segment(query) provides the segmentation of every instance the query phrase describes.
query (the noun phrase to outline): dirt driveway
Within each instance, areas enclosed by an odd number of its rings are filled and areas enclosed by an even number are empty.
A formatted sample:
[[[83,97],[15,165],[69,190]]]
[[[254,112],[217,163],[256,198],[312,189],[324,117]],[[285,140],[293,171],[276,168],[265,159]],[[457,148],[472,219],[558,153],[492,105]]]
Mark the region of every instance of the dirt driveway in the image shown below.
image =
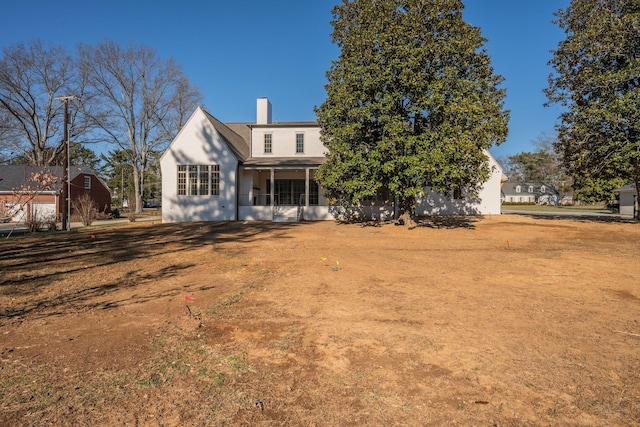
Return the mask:
[[[251,223],[141,224],[0,240],[0,425],[121,425],[140,426],[277,425],[386,426],[390,425],[537,426],[640,426],[640,226],[636,224],[498,216],[479,219],[458,218],[426,223],[413,230],[386,224],[378,227],[323,222],[295,224]]]

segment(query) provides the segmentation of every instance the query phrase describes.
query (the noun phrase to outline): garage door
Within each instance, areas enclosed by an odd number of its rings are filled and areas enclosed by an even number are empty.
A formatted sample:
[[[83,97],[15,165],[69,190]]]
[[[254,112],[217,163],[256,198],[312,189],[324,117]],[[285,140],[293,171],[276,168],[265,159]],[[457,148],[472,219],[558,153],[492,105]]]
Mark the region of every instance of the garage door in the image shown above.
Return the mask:
[[[26,210],[23,205],[19,204],[5,203],[5,211],[7,215],[11,218],[11,222],[24,222],[26,219]]]
[[[56,220],[56,214],[55,203],[41,203],[35,202],[31,204],[32,208],[32,216],[37,222],[42,223],[47,223]]]

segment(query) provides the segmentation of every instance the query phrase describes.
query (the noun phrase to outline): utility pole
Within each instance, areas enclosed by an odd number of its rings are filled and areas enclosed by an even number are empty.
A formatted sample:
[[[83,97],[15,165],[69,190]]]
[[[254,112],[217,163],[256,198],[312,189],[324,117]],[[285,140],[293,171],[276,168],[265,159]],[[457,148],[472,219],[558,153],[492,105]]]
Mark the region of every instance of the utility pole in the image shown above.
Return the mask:
[[[69,119],[68,106],[68,102],[76,98],[72,96],[56,97],[56,99],[64,103],[64,133],[63,142],[65,163],[63,175],[63,185],[61,191],[63,205],[62,222],[62,230],[70,231],[70,185],[69,178],[70,158],[68,125]]]

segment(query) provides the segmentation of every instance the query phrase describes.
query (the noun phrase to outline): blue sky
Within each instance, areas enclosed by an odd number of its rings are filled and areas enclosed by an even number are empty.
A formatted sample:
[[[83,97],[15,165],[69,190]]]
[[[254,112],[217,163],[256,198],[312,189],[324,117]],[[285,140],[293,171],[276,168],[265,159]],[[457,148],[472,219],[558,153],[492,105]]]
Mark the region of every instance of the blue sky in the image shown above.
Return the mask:
[[[78,43],[90,44],[109,38],[127,45],[130,41],[151,46],[162,58],[174,57],[203,95],[205,108],[222,121],[255,121],[256,97],[269,97],[273,106],[273,119],[278,121],[315,120],[313,107],[322,103],[325,97],[325,75],[332,59],[338,58],[339,50],[331,42],[331,8],[342,0],[248,0],[235,2],[216,0],[183,1],[164,0],[32,0],[3,2],[0,29],[0,48],[35,39],[66,46],[72,51]],[[546,65],[563,34],[551,21],[556,10],[567,7],[570,0],[465,0],[465,21],[481,28],[495,71],[506,79],[503,85],[507,91],[506,107],[511,110],[510,132],[507,142],[490,150],[497,158],[535,149],[534,142],[542,135],[552,135],[560,111],[558,107],[543,108],[546,99],[542,91],[546,84],[550,68]]]

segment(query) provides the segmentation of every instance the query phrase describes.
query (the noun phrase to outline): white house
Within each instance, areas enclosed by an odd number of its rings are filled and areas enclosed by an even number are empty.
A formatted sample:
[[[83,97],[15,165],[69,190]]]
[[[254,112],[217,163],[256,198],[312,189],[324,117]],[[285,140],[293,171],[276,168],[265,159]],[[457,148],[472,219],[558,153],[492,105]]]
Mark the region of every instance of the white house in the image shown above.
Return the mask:
[[[552,184],[543,182],[516,182],[514,183],[505,183],[502,188],[502,201],[508,203],[529,203],[557,205],[562,197]]]
[[[255,123],[223,123],[199,107],[194,112],[160,159],[162,174],[162,210],[163,222],[248,220],[290,221],[295,220],[329,220],[338,218],[346,213],[344,208],[329,205],[314,177],[315,172],[325,159],[325,148],[320,139],[320,129],[317,122],[271,122],[271,104],[267,98],[258,98],[257,103],[257,119]],[[492,173],[476,199],[456,199],[426,190],[416,209],[417,215],[452,214],[499,214],[502,169],[493,157],[487,152]],[[356,208],[359,213],[378,219],[393,218],[393,205],[372,201]]]

